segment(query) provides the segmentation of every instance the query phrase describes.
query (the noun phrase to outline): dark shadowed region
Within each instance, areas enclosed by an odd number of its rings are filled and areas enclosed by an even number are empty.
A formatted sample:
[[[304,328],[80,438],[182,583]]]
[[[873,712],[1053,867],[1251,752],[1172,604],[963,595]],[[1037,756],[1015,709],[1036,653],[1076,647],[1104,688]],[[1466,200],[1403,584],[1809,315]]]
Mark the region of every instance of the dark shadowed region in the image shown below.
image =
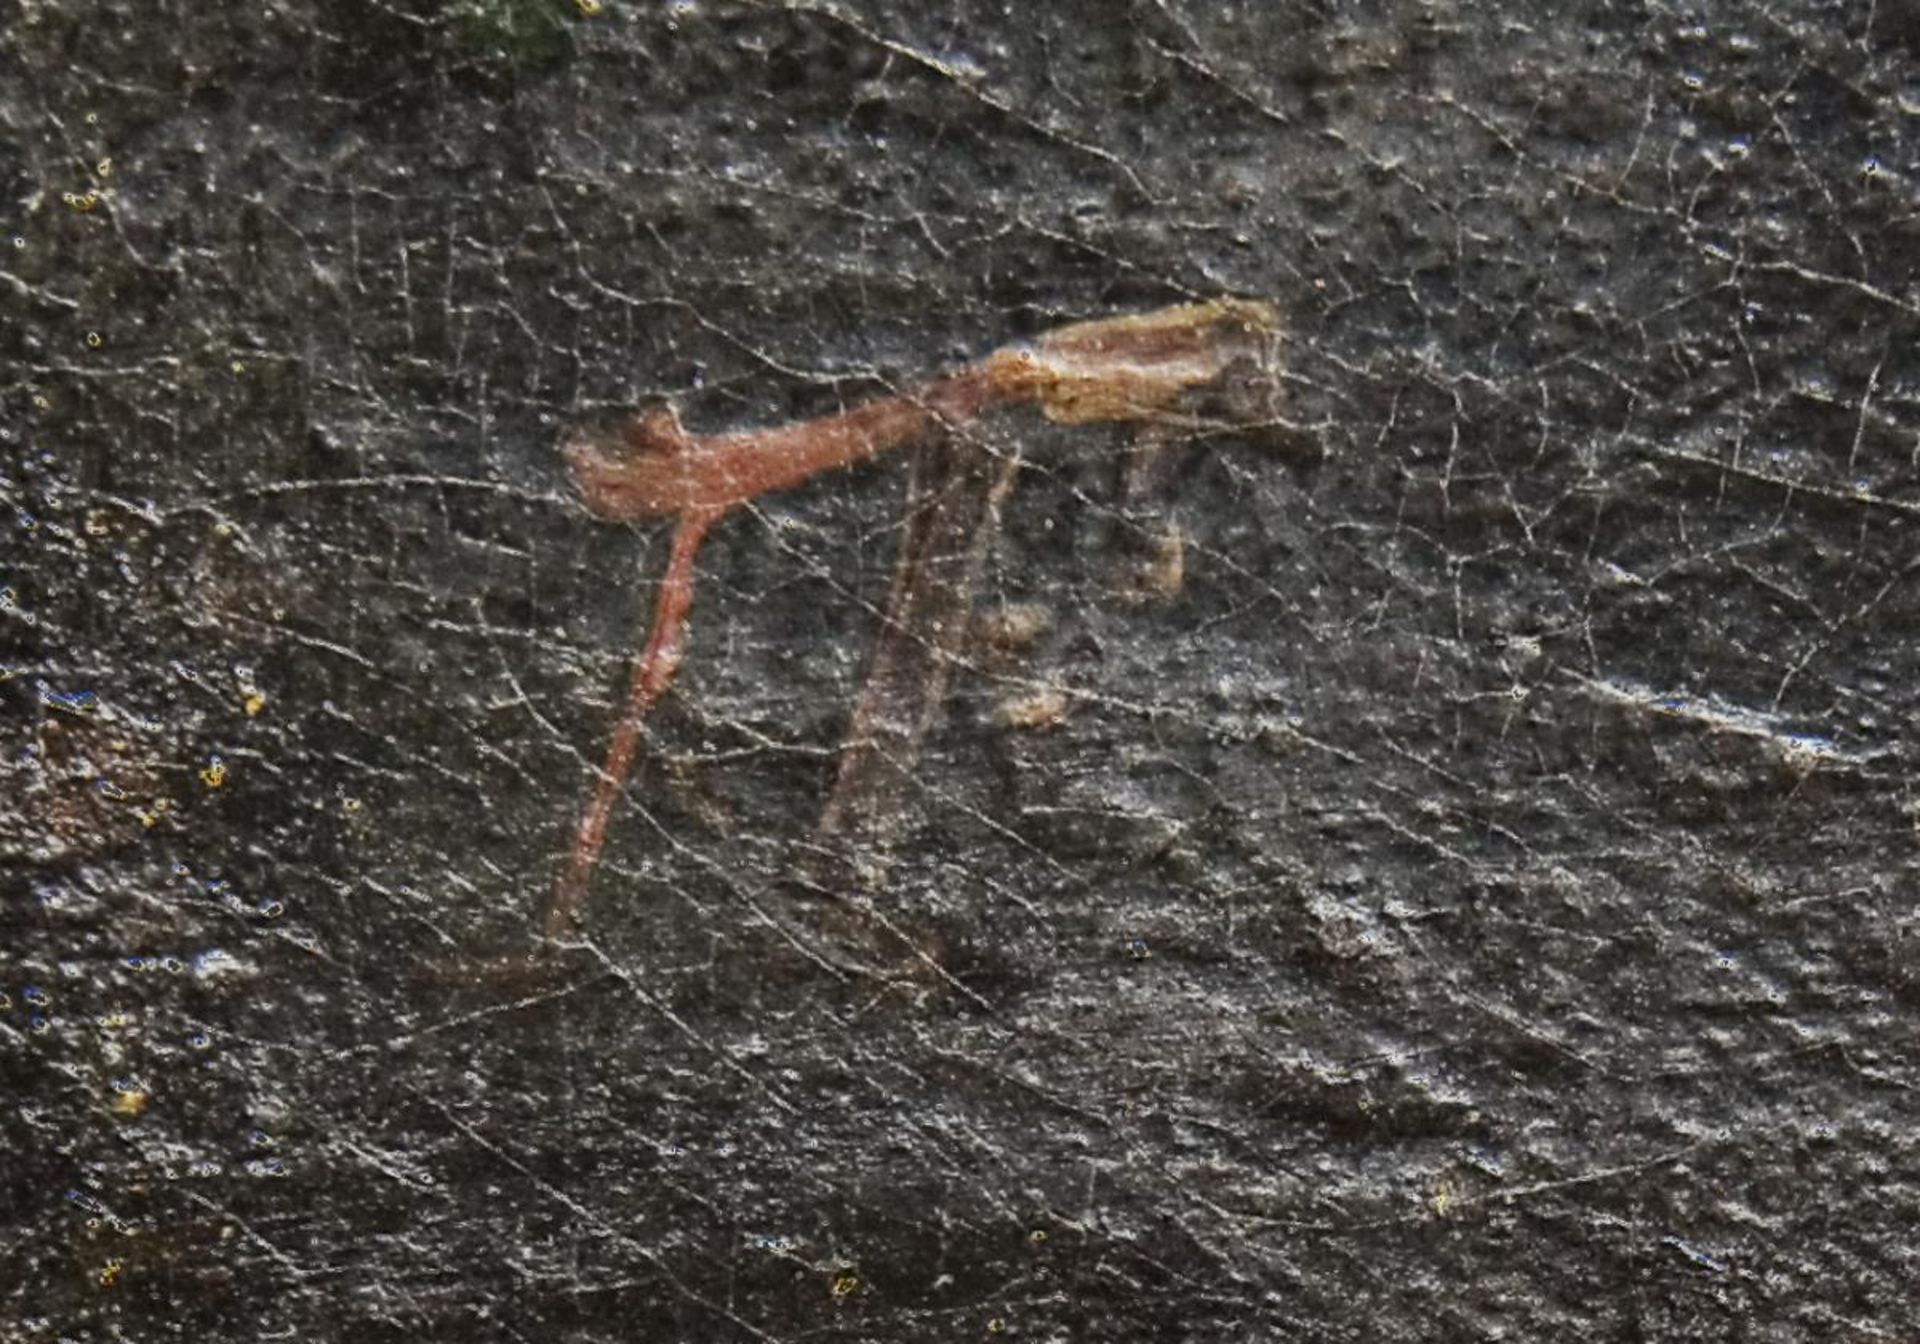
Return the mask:
[[[1920,12],[1912,5],[1316,3],[640,0],[296,0],[249,6],[16,1],[0,29],[0,1339],[420,1341],[1901,1339],[1913,1328],[1916,1131],[1916,571],[1920,566]],[[702,435],[835,415],[1067,325],[1228,298],[1276,307],[1274,362],[1233,371],[1177,424],[1068,424],[1010,405],[953,437],[754,497],[706,535],[679,674],[646,719],[577,926],[545,939],[540,909],[566,861],[666,565],[671,521],[596,520],[561,459],[568,434],[668,402]]]

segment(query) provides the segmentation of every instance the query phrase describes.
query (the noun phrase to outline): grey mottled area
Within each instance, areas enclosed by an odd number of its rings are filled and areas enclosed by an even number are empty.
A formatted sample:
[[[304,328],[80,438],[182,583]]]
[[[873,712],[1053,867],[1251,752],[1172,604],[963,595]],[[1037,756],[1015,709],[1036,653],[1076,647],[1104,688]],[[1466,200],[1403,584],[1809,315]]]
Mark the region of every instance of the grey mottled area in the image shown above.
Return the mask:
[[[1916,1282],[1916,515],[1920,513],[1920,68],[1915,4],[1423,4],[606,1],[597,15],[537,0],[12,3],[0,20],[0,880],[0,1337],[10,1340],[1784,1340],[1908,1338]],[[535,956],[536,907],[569,843],[664,554],[664,529],[596,524],[580,510],[554,448],[567,423],[670,394],[695,428],[745,427],[833,409],[1054,323],[1226,293],[1273,300],[1289,321],[1283,369],[1234,430],[1174,439],[1147,472],[1124,431],[997,417],[988,431],[1028,460],[974,594],[980,623],[861,891],[818,880],[818,818],[885,601],[908,469],[902,456],[819,480],[724,522],[703,554],[689,662],[650,727],[578,940]]]

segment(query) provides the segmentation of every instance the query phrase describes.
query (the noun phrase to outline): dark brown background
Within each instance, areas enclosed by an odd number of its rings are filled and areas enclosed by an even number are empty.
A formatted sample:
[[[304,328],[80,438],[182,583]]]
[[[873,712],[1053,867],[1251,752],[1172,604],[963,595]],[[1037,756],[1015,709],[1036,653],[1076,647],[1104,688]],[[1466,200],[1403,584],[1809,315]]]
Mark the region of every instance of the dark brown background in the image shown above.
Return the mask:
[[[1913,1322],[1916,606],[1916,17],[1913,5],[1708,6],[1244,3],[608,3],[599,17],[529,1],[11,6],[0,21],[2,768],[0,1337],[266,1339],[1837,1339],[1899,1337]],[[822,930],[845,914],[795,891],[885,597],[907,466],[897,459],[814,483],[722,525],[704,553],[691,652],[614,826],[588,933],[549,980],[466,975],[485,956],[518,952],[573,827],[664,547],[659,529],[596,525],[574,505],[554,444],[571,419],[672,393],[694,427],[746,426],[831,408],[1050,324],[1221,293],[1271,298],[1290,323],[1280,424],[1186,443],[1143,498],[1121,492],[1124,433],[1004,421],[1030,461],[980,581],[979,611],[1036,603],[1049,623],[1031,647],[962,668],[899,816],[893,871],[875,900],[990,1007],[923,982],[885,989],[801,958],[761,917]],[[1127,578],[1175,525],[1188,539],[1178,592],[1129,601]],[[1074,692],[1064,723],[1011,729],[1006,704],[1040,686]]]

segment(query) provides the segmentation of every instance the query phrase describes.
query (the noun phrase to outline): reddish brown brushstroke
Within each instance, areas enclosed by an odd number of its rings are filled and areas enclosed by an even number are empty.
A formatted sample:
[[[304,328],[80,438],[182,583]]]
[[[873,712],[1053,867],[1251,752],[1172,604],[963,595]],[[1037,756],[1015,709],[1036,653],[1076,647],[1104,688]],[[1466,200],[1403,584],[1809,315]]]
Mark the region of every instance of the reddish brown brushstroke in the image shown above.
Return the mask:
[[[1213,382],[1258,339],[1275,331],[1278,317],[1268,304],[1224,299],[1060,327],[1030,343],[1006,347],[955,373],[842,413],[768,429],[702,436],[688,434],[670,408],[640,413],[614,434],[575,431],[562,448],[585,503],[597,516],[614,521],[673,515],[679,519],[647,642],[633,663],[627,700],[567,864],[548,903],[545,931],[555,937],[577,920],[616,800],[631,768],[644,716],[670,683],[682,657],[686,617],[692,604],[695,556],[710,526],[735,506],[972,420],[996,405],[1036,404],[1049,419],[1069,423],[1151,420],[1165,413],[1187,389]]]

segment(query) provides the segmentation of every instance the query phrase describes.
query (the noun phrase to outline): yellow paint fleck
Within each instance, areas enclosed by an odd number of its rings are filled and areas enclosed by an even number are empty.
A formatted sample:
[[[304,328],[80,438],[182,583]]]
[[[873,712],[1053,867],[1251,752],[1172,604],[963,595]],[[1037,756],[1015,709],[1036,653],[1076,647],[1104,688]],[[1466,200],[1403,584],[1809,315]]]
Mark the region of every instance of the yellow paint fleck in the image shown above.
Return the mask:
[[[267,703],[267,698],[264,693],[257,689],[248,689],[244,697],[243,706],[246,713],[249,717],[257,716]]]
[[[35,394],[32,399],[32,403],[35,408],[39,410],[46,410],[50,408],[51,404],[50,399],[43,394]]]
[[[96,165],[96,174],[103,179],[110,177],[113,171],[113,160],[109,157],[102,157]]]
[[[1037,1246],[1045,1244],[1048,1239],[1048,1232],[1042,1228],[1035,1228],[1029,1234],[1029,1242]]]
[[[127,1088],[116,1093],[109,1104],[110,1111],[117,1117],[128,1119],[137,1118],[146,1110],[151,1098],[149,1093],[143,1088]]]
[[[1435,1215],[1444,1218],[1448,1216],[1455,1203],[1455,1194],[1451,1181],[1442,1176],[1436,1183],[1429,1202]]]
[[[104,343],[103,338],[98,331],[90,331],[86,333],[85,340],[86,345],[91,349],[100,349]]]
[[[124,1268],[124,1262],[117,1258],[107,1260],[99,1272],[98,1280],[99,1286],[102,1290],[113,1288],[122,1276]]]
[[[237,376],[246,373],[246,366],[244,362],[236,359],[231,363],[230,368],[231,372]]]
[[[1176,525],[1167,529],[1157,540],[1153,557],[1144,567],[1141,576],[1143,585],[1150,595],[1163,599],[1175,597],[1184,586],[1185,572],[1186,537],[1182,529]]]
[[[998,708],[997,715],[1002,725],[1014,730],[1036,730],[1054,726],[1064,719],[1068,711],[1068,702],[1065,695],[1053,688],[1046,688],[1023,697],[1003,702]]]
[[[67,192],[62,195],[63,202],[78,213],[89,213],[96,207],[100,199],[99,193],[93,189],[83,193]]]
[[[837,1299],[845,1299],[858,1291],[859,1283],[857,1276],[852,1271],[846,1271],[837,1275],[832,1282],[831,1289],[832,1295]]]
[[[980,618],[977,623],[981,637],[997,649],[1012,652],[1024,650],[1053,625],[1053,614],[1047,607],[1031,603],[1013,603],[1004,605]]]
[[[342,804],[343,810],[349,814],[357,814],[364,808],[361,799],[350,797],[343,800]]]
[[[582,15],[589,18],[596,17],[603,12],[603,6],[599,0],[576,0],[577,8]]]
[[[223,786],[227,778],[227,770],[221,757],[216,756],[211,758],[208,764],[199,771],[199,779],[208,789],[217,789]]]
[[[989,1333],[997,1334],[1004,1333],[1008,1326],[1003,1318],[996,1317],[990,1319],[987,1323],[986,1328]]]

